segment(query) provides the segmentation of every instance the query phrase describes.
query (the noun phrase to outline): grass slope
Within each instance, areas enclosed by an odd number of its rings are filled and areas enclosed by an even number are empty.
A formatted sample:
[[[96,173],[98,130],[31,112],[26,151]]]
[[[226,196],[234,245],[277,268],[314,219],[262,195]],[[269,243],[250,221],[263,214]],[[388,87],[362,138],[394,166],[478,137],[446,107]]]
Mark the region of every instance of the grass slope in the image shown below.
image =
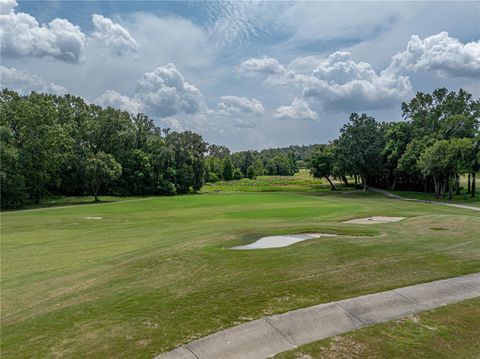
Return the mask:
[[[313,184],[316,191],[245,192],[235,186],[225,186],[221,191],[196,195],[143,199],[136,201],[2,213],[1,270],[2,358],[47,357],[147,358],[195,338],[260,316],[436,279],[480,271],[480,216],[467,210],[387,199],[379,195],[352,191],[331,192],[321,184]],[[284,248],[254,251],[229,251],[228,247],[251,242],[264,235],[316,231],[342,234],[346,236],[306,241]],[[339,221],[371,215],[387,215],[408,217],[405,221],[386,225],[365,226],[344,224]],[[269,191],[273,185],[267,183],[260,186]],[[99,221],[85,217],[103,217]]]

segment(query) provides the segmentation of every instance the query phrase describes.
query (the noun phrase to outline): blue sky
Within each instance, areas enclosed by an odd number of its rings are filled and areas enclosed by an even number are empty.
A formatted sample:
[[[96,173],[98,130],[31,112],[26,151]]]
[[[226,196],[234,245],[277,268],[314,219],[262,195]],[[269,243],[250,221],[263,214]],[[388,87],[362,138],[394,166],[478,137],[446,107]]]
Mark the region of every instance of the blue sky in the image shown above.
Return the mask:
[[[280,2],[84,1],[29,1],[1,0],[1,85],[26,93],[32,90],[59,93],[69,92],[83,97],[89,102],[118,107],[130,111],[142,111],[154,118],[159,125],[178,130],[193,130],[202,134],[208,142],[226,145],[234,150],[326,142],[336,136],[352,111],[370,113],[383,122],[401,119],[400,103],[411,98],[416,91],[429,91],[442,86],[455,90],[465,88],[478,98],[480,94],[480,2]]]

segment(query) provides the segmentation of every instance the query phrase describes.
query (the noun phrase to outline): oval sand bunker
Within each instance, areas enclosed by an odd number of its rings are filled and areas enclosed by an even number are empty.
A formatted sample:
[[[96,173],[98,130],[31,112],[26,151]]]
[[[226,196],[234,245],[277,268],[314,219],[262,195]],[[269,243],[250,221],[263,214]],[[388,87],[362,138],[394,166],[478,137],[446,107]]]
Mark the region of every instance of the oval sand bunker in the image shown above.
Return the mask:
[[[362,218],[345,221],[342,223],[359,224],[377,224],[386,223],[397,222],[402,220],[406,218],[404,217],[392,217],[378,216],[374,216],[372,217]]]
[[[338,236],[334,234],[314,233],[303,233],[305,234],[289,235],[284,235],[272,236],[264,237],[250,244],[241,246],[232,247],[231,249],[241,250],[260,249],[274,248],[285,247],[293,244],[299,242],[310,239],[324,237],[334,237]]]

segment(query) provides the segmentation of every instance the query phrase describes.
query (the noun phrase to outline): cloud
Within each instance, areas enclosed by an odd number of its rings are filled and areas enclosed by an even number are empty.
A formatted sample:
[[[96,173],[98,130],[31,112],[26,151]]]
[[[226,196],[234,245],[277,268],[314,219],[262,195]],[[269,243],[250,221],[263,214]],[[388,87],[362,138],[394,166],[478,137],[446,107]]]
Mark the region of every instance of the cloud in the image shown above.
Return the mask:
[[[231,96],[222,96],[218,105],[217,108],[218,113],[222,115],[251,115],[260,116],[265,114],[265,110],[261,103],[257,100],[255,98],[249,99],[245,97]]]
[[[10,68],[0,65],[0,88],[8,88],[16,91],[22,94],[27,94],[32,91],[61,95],[65,94],[67,91],[64,87],[48,81],[37,75],[33,74],[26,70],[21,70],[14,68]]]
[[[270,58],[260,59],[269,61],[252,62],[253,58],[240,64],[240,68],[250,67],[265,75],[265,85],[272,87],[283,87],[297,90],[305,97],[320,104],[324,109],[349,112],[353,111],[372,110],[390,108],[398,104],[412,93],[412,86],[408,77],[388,71],[376,72],[371,65],[365,62],[355,62],[349,52],[335,52],[327,57],[310,56],[306,58],[296,58],[286,69],[275,59]],[[269,71],[270,67],[277,71]],[[246,62],[250,66],[243,66]]]
[[[278,107],[275,114],[275,118],[281,120],[303,120],[318,121],[319,117],[318,113],[310,109],[309,105],[304,100],[299,98],[295,98],[292,102],[292,104],[288,106],[282,106]]]
[[[185,130],[183,126],[180,122],[180,121],[175,118],[171,117],[169,117],[167,118],[162,119],[158,122],[160,122],[161,127],[170,129],[171,131],[176,132],[181,132]]]
[[[138,101],[127,96],[122,95],[114,90],[108,90],[96,99],[95,98],[95,103],[99,105],[104,107],[108,107],[117,108],[132,113],[136,113],[141,112],[141,105]]]
[[[78,63],[82,58],[85,45],[86,36],[82,33],[79,27],[74,25],[67,20],[57,18],[46,24],[40,25],[35,18],[28,14],[15,12],[16,2],[9,0],[2,0],[2,13],[0,16],[0,39],[2,55],[9,57],[29,56],[32,57],[50,57],[72,63]]]
[[[279,63],[277,59],[273,58],[264,57],[262,58],[252,58],[248,60],[242,62],[238,67],[238,71],[244,73],[248,74],[259,73],[264,75],[268,75],[281,74],[285,72],[285,68]]]
[[[124,96],[113,90],[108,90],[95,100],[96,103],[114,107],[118,107],[131,112],[136,112],[141,111],[153,116],[160,118],[170,117],[179,114],[187,114],[189,115],[206,112],[208,109],[201,92],[194,86],[185,81],[182,75],[176,68],[174,64],[170,63],[163,67],[157,67],[154,71],[144,73],[138,81],[133,97]]]
[[[335,110],[346,111],[373,110],[393,107],[410,95],[413,91],[409,78],[388,71],[376,72],[369,63],[353,61],[349,52],[335,52],[320,62],[303,90],[303,95],[321,101],[327,110]]]
[[[160,117],[165,117],[172,116],[179,113],[192,114],[200,112],[207,108],[203,96],[199,90],[194,86],[185,81],[182,75],[176,68],[174,64],[170,63],[163,67],[158,67],[152,72],[145,72],[137,83],[135,94],[135,99],[143,104],[148,111],[154,113]]]
[[[95,30],[90,36],[97,41],[101,46],[105,46],[112,50],[113,54],[120,55],[131,52],[135,52],[139,46],[137,42],[126,29],[117,23],[115,23],[110,19],[98,14],[92,14],[92,20]]]
[[[17,0],[1,0],[0,3],[0,15],[5,15],[10,13],[14,11],[14,8],[18,5],[16,1]]]
[[[437,70],[443,74],[461,77],[480,76],[480,41],[475,42],[471,42],[464,44],[457,39],[450,37],[447,32],[442,32],[422,39],[417,35],[412,35],[408,42],[406,50],[395,55],[393,58],[388,70],[392,72],[400,72],[398,73]]]

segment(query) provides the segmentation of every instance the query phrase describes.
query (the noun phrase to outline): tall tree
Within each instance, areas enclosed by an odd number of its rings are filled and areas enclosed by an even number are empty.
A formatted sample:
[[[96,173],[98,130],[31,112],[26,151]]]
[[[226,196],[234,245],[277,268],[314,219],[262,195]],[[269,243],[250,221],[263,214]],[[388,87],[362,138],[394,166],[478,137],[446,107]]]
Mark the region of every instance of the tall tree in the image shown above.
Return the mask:
[[[96,154],[92,155],[87,159],[85,168],[86,172],[86,177],[88,181],[96,202],[98,201],[98,197],[101,187],[116,179],[121,175],[122,169],[121,165],[115,161],[113,156],[100,151]]]
[[[319,149],[315,152],[311,156],[308,161],[308,165],[311,173],[313,177],[318,178],[326,178],[330,185],[332,190],[337,190],[329,177],[333,174],[334,157],[332,149],[330,146],[326,146],[325,148]]]
[[[365,114],[360,115],[352,112],[349,123],[345,124],[341,130],[341,134],[335,145],[350,157],[350,172],[357,173],[362,177],[364,191],[366,190],[368,178],[382,172],[382,161],[383,139],[379,126],[375,119]]]

